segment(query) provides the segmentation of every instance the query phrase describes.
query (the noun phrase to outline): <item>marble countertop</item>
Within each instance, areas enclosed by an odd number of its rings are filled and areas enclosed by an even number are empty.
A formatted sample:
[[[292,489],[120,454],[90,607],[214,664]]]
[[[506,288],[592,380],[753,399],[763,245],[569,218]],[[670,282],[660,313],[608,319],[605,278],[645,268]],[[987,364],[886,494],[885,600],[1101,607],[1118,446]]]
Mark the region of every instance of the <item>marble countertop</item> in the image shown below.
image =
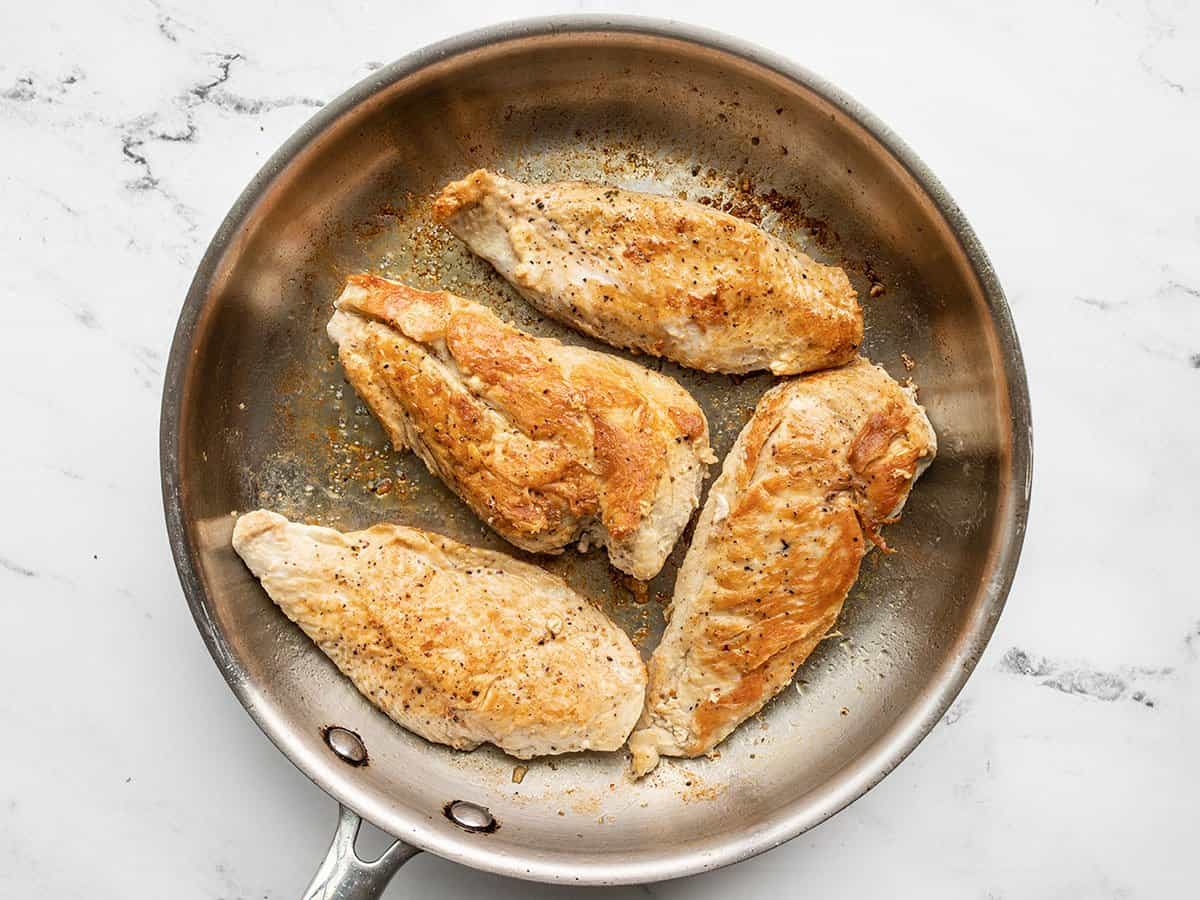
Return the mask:
[[[1009,603],[982,664],[944,720],[892,776],[830,822],[755,860],[690,880],[592,893],[606,898],[772,896],[789,886],[815,897],[1187,897],[1198,890],[1191,857],[1200,834],[1200,594],[1188,568],[1200,479],[1200,155],[1200,6],[1168,1],[1020,3],[988,9],[950,4],[689,4],[687,18],[783,53],[832,80],[888,122],[939,175],[971,219],[1005,284],[1026,354],[1036,427],[1036,488],[1024,556]],[[0,601],[6,637],[0,656],[0,896],[68,898],[285,898],[298,896],[330,839],[336,806],[278,754],[226,689],[193,627],[168,551],[159,500],[157,430],[163,363],[186,286],[217,223],[269,154],[310,114],[377,65],[437,39],[495,21],[564,10],[538,2],[432,4],[139,0],[94,4],[45,0],[6,8],[0,38],[0,325],[8,344],[0,368],[9,389],[0,455]],[[421,854],[396,878],[388,897],[566,897],[568,890],[504,880]],[[621,12],[663,13],[649,4],[624,3]]]

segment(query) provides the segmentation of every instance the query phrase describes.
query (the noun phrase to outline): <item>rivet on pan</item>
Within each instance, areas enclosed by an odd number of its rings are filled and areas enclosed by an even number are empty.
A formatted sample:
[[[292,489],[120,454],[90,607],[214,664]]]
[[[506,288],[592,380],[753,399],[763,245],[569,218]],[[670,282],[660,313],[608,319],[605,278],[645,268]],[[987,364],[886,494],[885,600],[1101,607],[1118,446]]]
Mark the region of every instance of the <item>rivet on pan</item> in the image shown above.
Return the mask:
[[[487,808],[471,802],[459,800],[450,802],[444,807],[443,812],[448,819],[467,831],[481,833],[493,833],[500,826]]]
[[[324,739],[327,744],[339,758],[353,766],[362,766],[368,763],[368,754],[362,739],[354,732],[339,726],[330,726],[324,729]]]

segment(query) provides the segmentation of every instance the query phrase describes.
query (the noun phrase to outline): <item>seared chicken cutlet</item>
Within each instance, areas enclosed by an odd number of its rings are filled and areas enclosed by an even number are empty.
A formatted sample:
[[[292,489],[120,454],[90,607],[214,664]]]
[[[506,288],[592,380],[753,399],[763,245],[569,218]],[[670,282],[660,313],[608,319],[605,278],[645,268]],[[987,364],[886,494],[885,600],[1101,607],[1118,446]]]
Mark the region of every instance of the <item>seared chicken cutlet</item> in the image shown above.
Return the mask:
[[[854,290],[842,269],[822,265],[748,222],[695,203],[580,182],[527,185],[482,169],[444,188],[433,207],[433,215],[499,271],[529,302],[546,314],[610,344],[672,359],[686,366],[707,371],[741,373],[767,369],[777,374],[794,374],[840,365],[853,359],[861,342],[864,325]]]
[[[704,412],[676,381],[625,360],[526,334],[503,322],[485,307],[446,292],[424,292],[369,274],[349,277],[328,328],[350,382],[380,420],[397,449],[409,447],[490,526],[516,546],[532,552],[556,552],[576,541],[604,544],[614,566],[644,581],[657,574],[697,505],[706,465],[713,461]]]
[[[653,770],[661,755],[696,756],[709,751],[790,682],[797,669],[834,624],[871,542],[884,547],[879,527],[897,519],[913,483],[936,454],[936,435],[910,389],[903,388],[881,369],[861,357],[845,367],[786,382],[767,392],[738,438],[708,496],[691,545],[679,572],[666,631],[651,660],[646,709],[630,741],[635,775]]]
[[[261,510],[239,517],[233,533],[233,547],[283,612],[297,624],[373,704],[402,726],[429,740],[467,751],[486,741],[519,758],[586,750],[615,750],[623,744],[641,709],[646,681],[645,666],[626,634],[557,577],[499,553],[469,547],[438,535],[394,524],[346,534],[327,528],[296,524],[275,513]]]

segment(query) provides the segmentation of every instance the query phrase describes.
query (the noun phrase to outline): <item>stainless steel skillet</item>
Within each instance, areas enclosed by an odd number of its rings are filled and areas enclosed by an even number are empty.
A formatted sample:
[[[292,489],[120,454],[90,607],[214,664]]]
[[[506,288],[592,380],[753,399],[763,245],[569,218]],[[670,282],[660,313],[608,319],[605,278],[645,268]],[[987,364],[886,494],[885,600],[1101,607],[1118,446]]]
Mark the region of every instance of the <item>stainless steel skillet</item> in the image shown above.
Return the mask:
[[[416,847],[480,869],[540,881],[597,884],[655,881],[719,867],[769,849],[812,827],[860,796],[899,763],[933,725],[963,685],[992,631],[1014,574],[1027,515],[1031,454],[1029,402],[1019,347],[999,283],[967,222],[935,178],[883,124],[821,79],[777,57],[713,33],[639,19],[576,17],[521,22],[480,31],[422,50],[378,71],[324,108],[279,150],[240,197],[208,248],[185,302],[169,361],[162,408],[161,453],[166,523],[185,594],[217,666],[256,722],[292,762],[345,807],[337,837],[311,896],[374,897]],[[824,641],[791,688],[720,747],[720,758],[666,763],[648,780],[632,783],[621,755],[588,754],[530,763],[527,772],[493,749],[459,754],[403,731],[370,706],[267,598],[230,549],[231,513],[261,506],[346,529],[390,519],[510,551],[410,457],[395,454],[343,381],[322,328],[343,275],[365,268],[484,300],[523,328],[585,345],[588,340],[541,319],[490,271],[427,218],[429,194],[446,181],[482,165],[529,179],[581,178],[679,194],[743,214],[850,273],[866,308],[866,353],[900,378],[913,376],[940,436],[941,452],[887,538],[899,553],[869,557],[839,626],[844,637]],[[627,627],[648,654],[661,630],[661,610],[688,535],[643,600],[610,573],[600,553],[544,559]],[[770,378],[703,375],[664,365],[706,406],[718,455],[726,451]],[[403,841],[372,868],[351,851],[357,813]]]

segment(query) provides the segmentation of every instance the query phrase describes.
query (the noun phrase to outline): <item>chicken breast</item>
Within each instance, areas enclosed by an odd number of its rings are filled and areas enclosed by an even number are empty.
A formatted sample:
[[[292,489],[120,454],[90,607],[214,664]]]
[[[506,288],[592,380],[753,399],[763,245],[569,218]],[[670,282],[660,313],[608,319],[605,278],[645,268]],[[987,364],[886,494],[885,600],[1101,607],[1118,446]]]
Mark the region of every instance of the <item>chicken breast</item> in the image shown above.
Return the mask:
[[[708,444],[708,423],[696,402],[672,379],[616,357],[531,336],[502,322],[488,308],[445,292],[424,292],[371,275],[350,276],[328,327],[350,382],[385,427],[398,450],[408,446],[488,524],[513,544],[531,552],[557,552],[574,541],[606,545],[612,564],[642,581],[657,574],[696,507],[707,462],[716,461]]]
[[[402,726],[431,741],[468,751],[487,741],[519,759],[584,750],[615,750],[623,744],[641,711],[646,681],[645,666],[626,634],[557,577],[499,553],[473,548],[429,532],[386,524],[347,534],[328,528],[298,524],[261,509],[238,518],[232,545],[276,604],[297,624],[373,704]]]
[[[707,753],[784,687],[835,622],[871,541],[886,549],[879,528],[897,519],[912,485],[937,452],[934,432],[913,394],[867,360],[859,358],[847,366],[784,383],[767,392],[737,440],[711,490],[677,580],[666,631],[652,658],[646,708],[630,742],[636,776],[652,770],[662,755],[691,756]]]
[[[842,269],[824,266],[748,222],[696,203],[580,182],[527,185],[481,169],[442,189],[432,213],[475,252],[490,262],[527,300],[544,313],[612,345],[642,351],[706,371],[738,373],[767,369],[777,374],[794,374],[840,365],[854,358],[862,339],[863,323],[855,292]]]

